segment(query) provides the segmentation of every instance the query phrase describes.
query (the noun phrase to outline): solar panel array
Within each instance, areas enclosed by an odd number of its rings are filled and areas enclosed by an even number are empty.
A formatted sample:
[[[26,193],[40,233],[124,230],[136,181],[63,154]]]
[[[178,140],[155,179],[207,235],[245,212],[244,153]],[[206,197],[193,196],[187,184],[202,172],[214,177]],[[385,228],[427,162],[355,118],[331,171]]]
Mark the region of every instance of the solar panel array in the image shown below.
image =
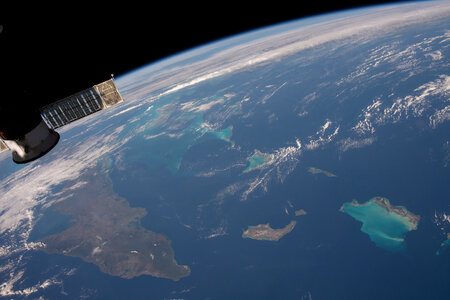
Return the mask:
[[[103,109],[123,101],[114,83],[113,79],[111,79],[80,92],[41,108],[41,115],[43,119],[49,127],[55,129]]]
[[[116,87],[113,79],[111,79],[94,86],[41,108],[41,114],[42,118],[49,128],[55,129],[63,126],[77,120],[123,101],[122,97]],[[0,137],[0,152],[9,149]]]

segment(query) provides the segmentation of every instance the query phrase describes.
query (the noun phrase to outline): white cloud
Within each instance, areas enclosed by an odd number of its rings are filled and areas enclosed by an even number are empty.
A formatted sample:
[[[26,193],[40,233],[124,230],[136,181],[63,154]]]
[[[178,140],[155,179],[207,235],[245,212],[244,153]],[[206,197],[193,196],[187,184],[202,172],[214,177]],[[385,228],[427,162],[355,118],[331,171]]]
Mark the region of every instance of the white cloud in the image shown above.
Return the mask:
[[[241,201],[246,200],[250,194],[259,189],[261,189],[266,192],[269,184],[272,180],[277,180],[281,182],[296,168],[302,151],[302,143],[296,138],[296,146],[282,147],[274,151],[271,155],[271,160],[264,169],[261,169],[257,176],[250,180],[244,185],[248,187],[241,195]]]
[[[309,142],[304,146],[308,150],[313,150],[318,148],[331,142],[336,136],[339,133],[340,127],[339,125],[327,119],[325,122],[316,133],[315,136],[310,136],[310,138]]]
[[[23,285],[24,279],[23,279],[25,272],[23,268],[24,262],[23,263],[24,257],[23,255],[19,255],[16,259],[10,259],[8,263],[0,268],[0,272],[4,273],[9,272],[9,279],[5,280],[0,286],[0,296],[4,297],[21,296],[28,296],[42,290],[54,285],[61,285],[63,281],[56,279],[62,274],[58,274],[50,278],[44,280],[42,279],[35,284],[24,288],[17,288],[17,284]]]
[[[380,99],[375,99],[373,103],[363,110],[362,115],[361,113],[362,119],[351,129],[360,134],[369,133],[373,133],[375,132],[375,128],[373,124],[372,123],[373,118],[377,115],[378,115],[381,109],[382,101],[381,103]]]
[[[384,109],[383,114],[380,118],[379,123],[390,121],[394,123],[402,119],[407,119],[410,117],[416,117],[424,115],[425,111],[429,110],[435,106],[436,102],[439,103],[439,101],[435,101],[431,102],[431,96],[437,96],[442,98],[444,102],[450,102],[449,98],[450,96],[450,76],[445,75],[441,75],[435,81],[429,82],[415,89],[416,94],[397,99],[390,107]]]
[[[91,255],[92,256],[93,256],[102,252],[103,251],[100,247],[96,247],[92,250]]]
[[[433,59],[431,60],[441,60],[443,57],[442,52],[440,50],[436,50],[436,51],[424,54],[426,55],[424,56],[429,56]]]
[[[282,147],[266,155],[270,155],[271,159],[265,166],[265,167],[257,171],[245,174],[250,174],[250,178],[238,181],[219,191],[216,196],[211,202],[217,204],[222,204],[225,198],[234,196],[239,197],[241,201],[247,200],[249,195],[256,191],[261,190],[265,192],[268,190],[268,186],[273,180],[283,182],[288,175],[295,169],[299,161],[299,158],[302,152],[302,144],[297,138],[294,146]],[[239,164],[232,165],[234,166],[244,167],[248,164]],[[201,210],[206,205],[201,205],[197,207]]]
[[[23,269],[19,272],[10,274],[10,279],[6,282],[2,283],[0,286],[0,296],[6,297],[15,296],[28,296],[39,291],[40,290],[45,289],[52,285],[58,284],[60,286],[61,282],[54,279],[47,279],[41,283],[39,283],[30,287],[22,289],[14,290],[15,283],[20,283],[24,273]]]
[[[267,103],[268,100],[272,97],[282,88],[288,83],[286,82],[284,82],[284,83],[280,85],[280,86],[276,88],[269,94],[265,95],[261,101],[263,104]],[[268,87],[274,87],[272,86],[265,86]]]
[[[166,134],[166,132],[160,132],[160,133],[153,135],[145,135],[144,138],[148,140],[151,139],[153,139]]]
[[[355,67],[355,70],[335,83],[339,86],[343,83],[355,83],[355,79],[360,83],[366,84],[372,79],[376,79],[381,77],[385,78],[392,74],[399,74],[399,72],[408,74],[404,80],[427,69],[432,69],[436,67],[437,62],[443,58],[442,52],[439,50],[442,46],[438,44],[437,45],[431,44],[435,41],[441,40],[450,37],[450,31],[443,34],[439,34],[435,36],[425,38],[421,41],[413,44],[404,44],[398,41],[390,42],[376,47],[369,51],[368,57],[361,63]],[[432,64],[428,60],[424,60],[423,56],[432,58]],[[432,49],[437,46],[437,50]]]
[[[227,231],[225,226],[222,226],[211,230],[211,233],[205,236],[204,239],[209,239],[216,238],[221,236],[228,235]]]
[[[144,104],[142,103],[135,105],[119,111],[119,112],[109,117],[109,118],[113,118],[117,116],[125,113],[135,109],[138,108]]]
[[[192,103],[188,105],[189,109],[189,111],[200,112],[204,112],[210,109],[214,106],[218,104],[224,103],[224,101],[223,99],[219,99],[217,100],[208,102],[200,105],[195,106],[194,107]]]
[[[446,237],[449,232],[450,234],[450,214],[446,213],[445,211],[441,212],[439,212],[435,211],[433,219],[433,222],[442,233],[443,233]]]
[[[447,106],[442,109],[438,110],[436,110],[429,118],[429,125],[434,129],[439,125],[445,122],[450,120],[450,105]]]
[[[344,152],[351,149],[356,149],[368,146],[372,144],[375,140],[375,138],[374,137],[370,137],[368,138],[360,139],[360,140],[349,138],[342,140],[338,143],[340,144],[339,149],[343,152]]]
[[[450,103],[450,75],[441,75],[436,79],[424,84],[413,90],[413,94],[397,98],[389,105],[386,100],[382,101],[378,98],[374,100],[372,104],[363,109],[359,120],[352,130],[361,135],[369,133],[373,134],[377,125],[379,126],[390,123],[394,123],[414,117],[421,117],[426,116],[429,120],[430,127],[435,128],[439,125],[450,119],[450,106],[447,104]]]
[[[234,183],[222,190],[216,195],[216,199],[220,202],[226,197],[233,196],[240,193],[240,200],[243,201],[247,200],[249,196],[256,191],[261,190],[266,192],[270,183],[275,180],[281,182],[295,170],[302,152],[303,146],[300,140],[296,139],[295,142],[295,146],[282,147],[266,155],[270,156],[270,161],[265,164],[264,167],[255,172],[251,172],[252,177],[246,180]],[[331,142],[335,138],[339,132],[340,127],[334,122],[327,119],[325,122],[316,133],[315,137],[309,141],[310,142],[304,146],[308,150],[313,150],[320,146],[324,145]]]

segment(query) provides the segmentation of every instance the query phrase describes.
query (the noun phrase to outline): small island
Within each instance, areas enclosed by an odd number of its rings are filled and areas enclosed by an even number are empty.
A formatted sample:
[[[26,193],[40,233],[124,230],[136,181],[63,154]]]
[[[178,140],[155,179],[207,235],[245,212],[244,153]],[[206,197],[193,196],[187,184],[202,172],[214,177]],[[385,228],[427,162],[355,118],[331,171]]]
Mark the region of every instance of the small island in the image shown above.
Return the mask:
[[[275,229],[271,228],[269,223],[265,224],[261,224],[256,226],[248,226],[248,229],[243,232],[242,237],[247,238],[258,240],[273,241],[277,241],[287,234],[293,230],[297,222],[293,220],[289,224],[284,227],[280,229]]]
[[[171,246],[171,242],[163,235],[153,232],[143,227],[139,221],[146,215],[146,209],[137,207],[130,207],[128,202],[114,193],[109,177],[95,170],[88,170],[85,177],[86,182],[82,189],[77,190],[70,198],[54,205],[55,209],[71,218],[71,226],[63,231],[40,239],[42,246],[38,249],[50,254],[59,254],[80,258],[85,261],[97,265],[101,271],[110,275],[128,279],[143,275],[149,275],[162,278],[166,278],[176,281],[191,274],[187,265],[178,265],[174,257],[174,252]],[[69,186],[67,194],[73,192]]]
[[[273,162],[274,158],[272,154],[268,154],[260,152],[259,150],[255,150],[252,156],[251,156],[247,159],[249,163],[248,167],[243,171],[243,173],[247,173],[257,169],[261,169],[267,166]]]
[[[308,213],[303,209],[299,209],[301,210],[296,210],[295,212],[295,216],[300,216],[305,215]]]
[[[360,204],[355,200],[343,204],[339,211],[346,213],[362,223],[361,231],[369,235],[370,239],[379,247],[395,252],[405,250],[405,236],[409,231],[416,230],[421,217],[410,212],[403,206],[392,206],[387,198],[379,197],[374,197],[368,201]]]
[[[440,253],[443,249],[450,248],[450,233],[447,233],[447,239],[441,243],[441,247],[436,253],[436,255],[440,255]]]
[[[310,167],[307,171],[313,174],[323,174],[327,176],[328,177],[336,177],[338,176],[330,172],[320,169],[314,167]]]

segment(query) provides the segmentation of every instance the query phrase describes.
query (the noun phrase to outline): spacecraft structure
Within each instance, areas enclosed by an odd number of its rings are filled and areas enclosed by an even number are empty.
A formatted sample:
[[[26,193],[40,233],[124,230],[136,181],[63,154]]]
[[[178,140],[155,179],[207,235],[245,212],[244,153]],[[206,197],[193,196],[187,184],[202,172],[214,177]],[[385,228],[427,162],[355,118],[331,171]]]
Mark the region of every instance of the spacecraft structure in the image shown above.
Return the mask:
[[[104,109],[124,101],[123,100],[114,82],[114,77],[70,96],[45,106],[40,109],[40,116],[36,116],[36,122],[32,123],[27,131],[19,134],[4,128],[0,128],[0,152],[8,150],[12,150],[12,157],[14,162],[19,163],[26,163],[34,160],[48,153],[59,141],[59,134],[54,130],[56,129]]]

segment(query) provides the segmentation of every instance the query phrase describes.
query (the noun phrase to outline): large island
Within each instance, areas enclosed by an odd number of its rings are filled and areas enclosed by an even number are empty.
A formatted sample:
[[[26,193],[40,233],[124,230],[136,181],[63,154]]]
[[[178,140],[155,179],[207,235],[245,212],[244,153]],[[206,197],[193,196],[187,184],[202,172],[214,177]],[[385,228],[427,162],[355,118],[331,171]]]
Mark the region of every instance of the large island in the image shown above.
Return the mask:
[[[289,224],[284,227],[279,229],[275,229],[271,228],[269,223],[265,224],[261,224],[256,226],[248,226],[248,229],[243,232],[242,237],[245,238],[249,238],[259,240],[273,241],[277,241],[287,234],[293,230],[297,222],[293,220]]]
[[[178,265],[174,258],[174,252],[169,241],[165,236],[153,232],[141,226],[140,219],[146,215],[146,210],[142,208],[132,208],[126,200],[116,195],[113,191],[109,177],[98,172],[86,172],[82,188],[77,190],[72,197],[56,204],[54,208],[58,211],[71,217],[71,226],[66,230],[46,237],[40,240],[44,245],[39,249],[47,253],[61,254],[80,258],[87,262],[97,265],[101,271],[111,275],[126,278],[131,278],[142,275],[149,275],[157,277],[166,278],[176,281],[190,274],[189,266]],[[68,194],[72,190],[68,188]]]
[[[410,212],[403,206],[392,206],[387,198],[379,197],[375,197],[364,203],[359,203],[355,200],[343,204],[339,211],[346,213],[362,223],[361,231],[369,235],[370,239],[378,246],[387,250],[396,252],[405,250],[405,236],[409,231],[416,230],[421,217]]]

